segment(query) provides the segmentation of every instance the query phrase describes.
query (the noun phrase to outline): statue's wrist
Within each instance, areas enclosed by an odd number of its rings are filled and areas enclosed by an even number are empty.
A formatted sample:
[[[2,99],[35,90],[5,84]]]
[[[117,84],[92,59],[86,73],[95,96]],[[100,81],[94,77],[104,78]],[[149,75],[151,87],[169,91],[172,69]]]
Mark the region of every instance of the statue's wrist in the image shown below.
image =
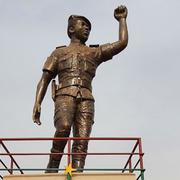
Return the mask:
[[[119,20],[126,20],[126,17],[120,17]]]
[[[120,19],[119,17],[119,21],[118,19],[119,23],[126,21],[126,17],[121,17]]]
[[[35,106],[39,106],[40,108],[41,104],[40,102],[39,102],[35,102]]]

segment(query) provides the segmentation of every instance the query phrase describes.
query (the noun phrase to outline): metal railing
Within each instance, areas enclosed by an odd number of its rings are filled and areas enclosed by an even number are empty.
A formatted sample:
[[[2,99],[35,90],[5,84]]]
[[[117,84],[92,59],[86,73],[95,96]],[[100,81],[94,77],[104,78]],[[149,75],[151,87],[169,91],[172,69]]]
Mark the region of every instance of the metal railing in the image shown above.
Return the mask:
[[[0,157],[0,163],[3,167],[4,168],[0,168],[0,171],[6,171],[10,174],[13,174],[14,171],[21,173],[19,174],[24,174],[24,171],[40,171],[45,170],[47,169],[39,168],[21,168],[18,164],[14,157],[15,156],[41,156],[53,154],[66,155],[67,157],[67,165],[72,162],[71,161],[71,156],[73,155],[77,155],[82,154],[80,155],[95,156],[126,156],[128,157],[126,162],[123,168],[85,168],[82,170],[87,171],[116,171],[124,173],[124,172],[135,173],[136,171],[137,176],[137,180],[142,179],[140,180],[144,180],[144,171],[145,171],[143,163],[143,155],[141,138],[137,137],[120,138],[118,137],[100,137],[80,138],[71,137],[67,138],[0,138],[0,144],[6,153],[0,153],[0,156],[6,156],[10,158],[10,164],[9,166],[4,163]],[[129,141],[133,142],[133,147],[131,151],[129,152],[101,152],[73,153],[71,151],[71,147],[72,141],[78,141],[78,140],[99,141]],[[67,152],[63,153],[36,153],[38,152],[32,153],[27,152],[23,153],[11,153],[5,144],[5,142],[20,142],[25,141],[27,142],[32,141],[30,142],[39,141],[53,141],[51,140],[63,141],[67,141]],[[3,179],[3,175],[0,175],[0,178]],[[65,170],[63,169],[57,169],[60,170]],[[134,160],[135,158],[136,156],[136,160]]]

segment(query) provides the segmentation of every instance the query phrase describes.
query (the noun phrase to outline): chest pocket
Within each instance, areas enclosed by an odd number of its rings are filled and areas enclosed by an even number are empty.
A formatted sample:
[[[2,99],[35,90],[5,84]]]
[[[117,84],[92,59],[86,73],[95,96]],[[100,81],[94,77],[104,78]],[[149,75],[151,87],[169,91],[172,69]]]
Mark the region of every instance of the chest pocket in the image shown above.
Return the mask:
[[[94,77],[95,76],[96,68],[97,68],[96,65],[92,60],[93,59],[86,59],[86,61],[84,63],[84,70],[88,73]]]
[[[60,59],[59,62],[58,66],[60,71],[66,70],[67,69],[71,69],[72,67],[72,58],[73,60],[72,55],[66,55]]]

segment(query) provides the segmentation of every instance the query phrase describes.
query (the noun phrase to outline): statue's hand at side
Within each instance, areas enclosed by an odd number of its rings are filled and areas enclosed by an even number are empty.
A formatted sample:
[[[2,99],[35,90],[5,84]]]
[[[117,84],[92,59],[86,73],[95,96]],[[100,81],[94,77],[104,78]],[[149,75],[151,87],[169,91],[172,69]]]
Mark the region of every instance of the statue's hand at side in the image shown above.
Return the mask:
[[[40,104],[35,104],[33,110],[33,118],[32,116],[34,123],[35,123],[39,125],[41,125],[40,118],[41,111],[41,107]]]
[[[114,15],[115,19],[119,20],[118,21],[122,18],[126,18],[128,13],[128,11],[126,7],[121,5],[122,6],[120,6],[114,10]]]

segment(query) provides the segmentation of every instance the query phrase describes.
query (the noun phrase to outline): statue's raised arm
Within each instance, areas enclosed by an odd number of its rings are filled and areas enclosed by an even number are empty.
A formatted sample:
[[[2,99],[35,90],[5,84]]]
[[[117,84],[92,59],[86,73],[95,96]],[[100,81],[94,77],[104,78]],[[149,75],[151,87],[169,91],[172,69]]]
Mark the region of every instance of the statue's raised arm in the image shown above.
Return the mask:
[[[114,10],[114,15],[115,19],[119,22],[119,40],[116,42],[112,43],[113,51],[113,55],[115,55],[122,51],[127,45],[128,43],[128,33],[126,20],[128,12],[127,8],[126,7],[121,5],[122,6],[120,6]]]

